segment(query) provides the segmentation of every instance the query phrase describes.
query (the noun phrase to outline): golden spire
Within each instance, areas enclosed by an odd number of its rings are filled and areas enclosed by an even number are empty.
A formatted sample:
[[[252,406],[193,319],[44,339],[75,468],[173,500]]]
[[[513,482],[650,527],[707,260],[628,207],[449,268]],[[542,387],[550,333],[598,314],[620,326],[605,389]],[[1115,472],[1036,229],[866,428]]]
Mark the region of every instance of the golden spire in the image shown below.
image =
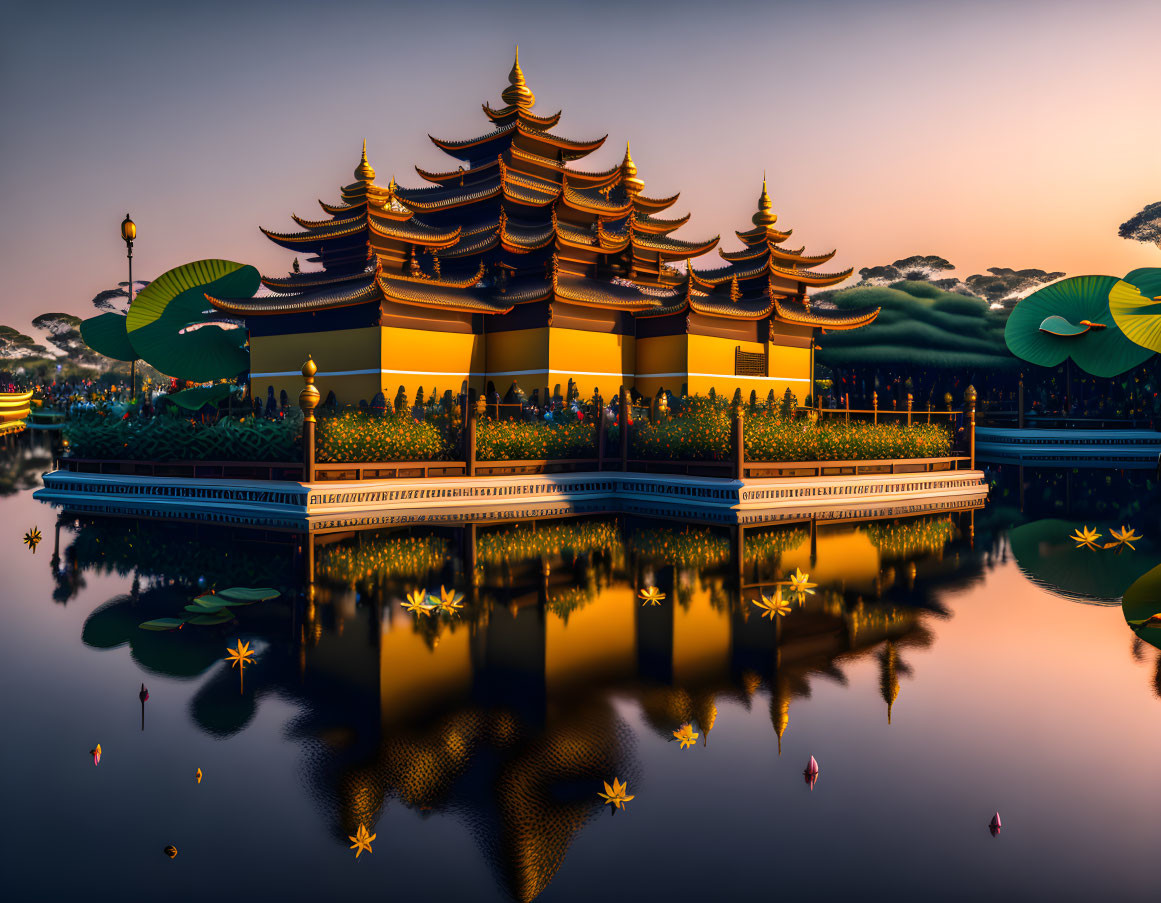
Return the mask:
[[[629,142],[626,143],[626,152],[621,166],[622,184],[627,192],[631,197],[642,191],[644,187],[643,180],[637,177],[638,170],[632,159]]]
[[[772,203],[767,191],[766,177],[764,172],[761,195],[758,200],[758,211],[753,215],[752,220],[755,226],[768,227],[772,226],[777,220],[777,214],[772,212]]]
[[[508,77],[509,87],[505,88],[501,95],[502,100],[507,104],[516,106],[526,110],[532,107],[535,102],[535,96],[526,83],[525,78],[519,63],[519,51],[517,46],[514,63]]]
[[[898,654],[894,642],[888,641],[880,657],[880,686],[882,697],[887,704],[887,723],[891,725],[892,707],[899,694],[900,688],[898,677]]]
[[[375,177],[375,171],[368,161],[366,150],[366,139],[364,139],[363,144],[361,160],[354,173],[356,178],[361,181],[371,182]]]

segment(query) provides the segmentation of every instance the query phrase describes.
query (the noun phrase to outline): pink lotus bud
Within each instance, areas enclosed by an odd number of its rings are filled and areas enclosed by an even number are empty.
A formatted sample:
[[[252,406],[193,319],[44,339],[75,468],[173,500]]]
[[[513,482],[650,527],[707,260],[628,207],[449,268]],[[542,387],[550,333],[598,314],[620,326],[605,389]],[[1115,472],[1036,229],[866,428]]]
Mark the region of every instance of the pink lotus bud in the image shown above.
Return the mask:
[[[1000,815],[997,811],[993,816],[989,825],[989,830],[993,837],[997,836],[1001,831],[1002,825]]]
[[[819,766],[814,756],[811,756],[809,763],[804,772],[805,775],[815,775],[819,774]]]

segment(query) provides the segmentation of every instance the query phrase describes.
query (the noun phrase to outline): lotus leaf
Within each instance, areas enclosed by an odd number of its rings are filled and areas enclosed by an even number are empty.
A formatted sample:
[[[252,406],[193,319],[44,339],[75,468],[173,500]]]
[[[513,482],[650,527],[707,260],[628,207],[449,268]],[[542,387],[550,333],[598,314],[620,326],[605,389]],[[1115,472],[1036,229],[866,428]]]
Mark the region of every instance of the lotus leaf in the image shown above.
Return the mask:
[[[278,597],[282,594],[277,590],[269,587],[257,588],[232,587],[218,591],[217,595],[230,600],[235,600],[235,605],[239,602],[245,603],[250,602],[264,601]]]
[[[209,386],[200,386],[184,390],[171,395],[162,396],[163,401],[177,405],[185,410],[196,411],[207,405],[216,405],[231,395],[234,390],[230,384],[217,384]]]
[[[1109,292],[1117,281],[1114,277],[1089,275],[1065,279],[1042,288],[1020,301],[1012,311],[1005,326],[1005,339],[1011,352],[1021,359],[1040,366],[1054,367],[1071,358],[1083,370],[1097,377],[1112,377],[1138,366],[1150,357],[1152,352],[1130,341],[1115,322],[1109,309]],[[1105,327],[1059,334],[1043,331],[1041,327],[1048,320],[1055,322],[1056,318],[1064,319],[1073,331],[1085,326],[1084,321]]]
[[[1150,618],[1155,614],[1161,613],[1161,565],[1149,571],[1139,578],[1125,591],[1122,603],[1122,610],[1126,620],[1135,631],[1139,637],[1157,648],[1161,649],[1161,626],[1140,627],[1135,625]]]
[[[128,338],[126,327],[127,316],[114,312],[108,312],[83,320],[80,325],[81,338],[89,348],[106,357],[121,361],[134,361],[138,356]]]
[[[1018,566],[1032,582],[1057,595],[1073,601],[1110,605],[1115,605],[1133,581],[1144,571],[1161,563],[1161,550],[1148,539],[1136,544],[1136,550],[1124,548],[1119,551],[1111,549],[1096,551],[1077,547],[1069,537],[1084,526],[1095,527],[1101,534],[1101,543],[1110,538],[1107,525],[1052,519],[1043,519],[1015,527],[1009,534],[1010,547]]]
[[[1109,294],[1109,304],[1114,320],[1128,338],[1140,346],[1161,353],[1161,278],[1161,268],[1141,268],[1131,272],[1113,286]]]
[[[142,629],[154,631],[166,631],[178,629],[187,621],[183,618],[176,618],[169,617],[151,620],[142,623],[138,625]]]
[[[233,619],[235,614],[229,609],[222,610],[194,616],[190,617],[188,623],[199,626],[210,626],[225,623]]]
[[[248,604],[231,600],[215,594],[204,594],[193,599],[193,605],[198,610],[203,612],[214,611],[224,608],[240,605]]]
[[[148,285],[136,296],[128,312],[126,326],[130,341],[142,359],[168,375],[197,382],[234,377],[248,368],[248,354],[245,347],[246,333],[241,329],[226,330],[209,322],[217,316],[206,298],[206,294],[230,297],[250,297],[257,289],[260,277],[256,268],[224,260],[202,260],[172,269]]]

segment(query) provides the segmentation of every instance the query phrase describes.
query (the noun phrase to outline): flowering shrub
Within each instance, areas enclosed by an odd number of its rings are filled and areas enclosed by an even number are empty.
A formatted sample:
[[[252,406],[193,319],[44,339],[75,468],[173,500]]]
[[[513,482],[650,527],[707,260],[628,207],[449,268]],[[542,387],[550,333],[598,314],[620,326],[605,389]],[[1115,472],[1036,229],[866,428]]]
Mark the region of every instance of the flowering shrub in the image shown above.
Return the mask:
[[[479,420],[476,427],[477,461],[532,460],[559,458],[585,458],[596,456],[594,425],[588,421],[556,422],[507,420],[509,421]]]
[[[446,538],[434,536],[397,536],[375,533],[365,537],[360,544],[339,544],[322,547],[318,553],[317,574],[328,579],[350,584],[362,578],[404,576],[418,581],[445,563],[449,556],[449,542]]]
[[[164,461],[169,460],[259,461],[293,462],[301,458],[299,435],[300,421],[292,419],[274,421],[224,418],[210,425],[191,420],[160,416],[149,419],[116,419],[101,417],[87,417],[69,422],[65,429],[71,456],[82,458]]]
[[[316,460],[321,463],[342,463],[437,460],[451,458],[455,452],[443,438],[437,426],[429,422],[419,422],[408,414],[374,416],[359,412],[347,412],[334,417],[320,417],[316,433]]]
[[[746,419],[744,431],[746,460],[776,462],[938,457],[950,455],[951,439],[946,428],[938,424],[916,424],[909,427],[892,423],[825,421],[814,424],[802,419],[786,419],[763,411]],[[631,456],[635,458],[716,461],[729,460],[733,454],[732,422],[726,410],[707,405],[704,410],[685,410],[672,419],[657,424],[637,423],[630,433]]]

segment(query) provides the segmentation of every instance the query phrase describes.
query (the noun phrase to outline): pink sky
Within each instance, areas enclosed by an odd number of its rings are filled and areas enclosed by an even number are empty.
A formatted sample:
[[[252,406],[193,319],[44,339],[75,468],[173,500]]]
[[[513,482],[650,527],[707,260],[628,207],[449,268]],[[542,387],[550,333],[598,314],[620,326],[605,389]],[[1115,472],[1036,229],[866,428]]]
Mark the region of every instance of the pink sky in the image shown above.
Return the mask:
[[[673,211],[694,213],[682,237],[723,234],[722,248],[737,247],[732,231],[748,226],[765,169],[780,222],[813,251],[839,248],[835,268],[872,266],[916,253],[947,256],[962,278],[991,266],[1121,274],[1135,267],[1161,264],[1161,250],[1116,237],[1117,224],[1161,196],[1161,125],[1156,38],[1161,32],[1161,4],[1115,0],[1103,3],[855,3],[584,4],[510,3],[480,5],[454,0],[435,14],[427,7],[359,3],[252,5],[205,3],[176,11],[130,2],[115,13],[94,13],[92,7],[15,13],[3,42],[0,243],[5,284],[1,322],[21,327],[43,310],[90,314],[89,298],[125,275],[118,224],[128,209],[140,226],[134,271],[144,277],[201,257],[226,257],[284,273],[292,257],[266,240],[256,227],[292,230],[291,212],[318,217],[317,198],[334,201],[352,173],[363,137],[381,177],[418,185],[412,166],[453,166],[425,136],[468,137],[488,129],[478,104],[499,99],[516,43],[540,113],[565,110],[558,132],[575,138],[609,133],[607,146],[579,165],[591,169],[618,160],[628,139],[650,195],[683,194]]]

